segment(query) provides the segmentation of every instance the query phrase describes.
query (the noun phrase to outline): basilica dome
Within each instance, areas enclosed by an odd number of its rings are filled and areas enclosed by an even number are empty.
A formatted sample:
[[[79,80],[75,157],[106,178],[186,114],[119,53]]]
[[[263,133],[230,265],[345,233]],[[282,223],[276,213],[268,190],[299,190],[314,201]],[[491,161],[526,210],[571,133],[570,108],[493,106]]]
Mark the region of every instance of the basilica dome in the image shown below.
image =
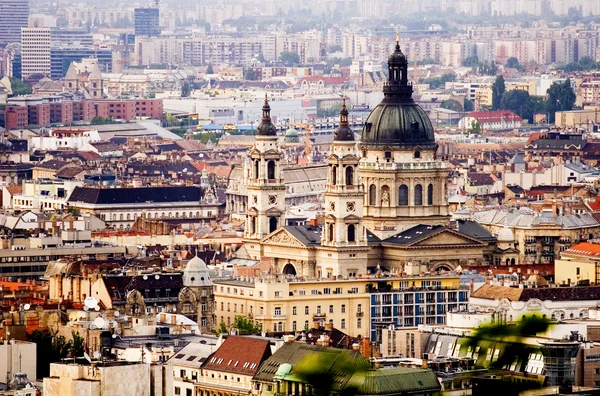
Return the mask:
[[[400,49],[398,39],[395,50],[388,59],[388,81],[383,87],[384,99],[370,113],[363,127],[361,138],[362,143],[369,145],[382,145],[406,147],[406,146],[435,147],[434,129],[429,118],[422,108],[413,101],[412,94],[412,85],[408,83],[407,72],[408,65],[406,57]]]

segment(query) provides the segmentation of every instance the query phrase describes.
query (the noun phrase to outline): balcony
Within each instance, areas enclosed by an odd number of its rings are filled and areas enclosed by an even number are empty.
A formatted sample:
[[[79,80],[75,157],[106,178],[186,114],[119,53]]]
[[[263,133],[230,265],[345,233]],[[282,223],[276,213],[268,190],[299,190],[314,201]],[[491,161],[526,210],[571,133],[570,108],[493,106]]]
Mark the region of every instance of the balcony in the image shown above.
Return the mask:
[[[313,315],[313,320],[324,320],[326,318],[326,314],[324,313],[316,313],[314,314]]]
[[[276,315],[277,314],[273,315],[273,319],[282,319],[280,320],[286,319],[287,315],[282,315],[284,314]]]
[[[364,312],[362,311],[358,311],[356,314],[357,317],[362,317],[364,316]]]

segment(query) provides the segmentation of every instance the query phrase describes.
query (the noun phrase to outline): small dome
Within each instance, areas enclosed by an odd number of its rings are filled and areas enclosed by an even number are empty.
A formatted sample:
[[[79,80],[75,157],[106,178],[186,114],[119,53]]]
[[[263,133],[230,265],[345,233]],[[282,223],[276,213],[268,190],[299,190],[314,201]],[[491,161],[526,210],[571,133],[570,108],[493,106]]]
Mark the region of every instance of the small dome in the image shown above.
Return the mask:
[[[206,264],[202,259],[197,256],[196,256],[190,260],[187,264],[186,268],[184,269],[187,271],[201,271],[206,270],[208,269]]]
[[[294,127],[291,127],[286,130],[285,136],[288,137],[298,136],[298,132],[297,131]]]
[[[340,123],[338,128],[334,132],[334,141],[354,141],[354,133],[349,125],[348,116],[349,113],[346,106],[346,101],[344,97],[342,107],[340,111]]]
[[[498,234],[497,239],[498,242],[514,242],[514,235],[511,229],[505,226]]]
[[[257,128],[257,136],[277,136],[277,130],[275,126],[272,122],[270,115],[270,106],[268,102],[267,94],[265,94],[265,98],[264,103],[262,110],[262,119],[260,123]]]

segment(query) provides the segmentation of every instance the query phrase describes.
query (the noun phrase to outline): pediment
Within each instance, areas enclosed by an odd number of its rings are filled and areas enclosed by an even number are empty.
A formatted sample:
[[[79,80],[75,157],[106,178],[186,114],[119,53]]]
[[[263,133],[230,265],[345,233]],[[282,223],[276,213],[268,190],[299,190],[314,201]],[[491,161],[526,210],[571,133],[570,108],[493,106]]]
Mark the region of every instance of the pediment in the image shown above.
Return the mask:
[[[438,233],[432,235],[421,240],[416,241],[414,244],[411,244],[412,247],[423,246],[428,246],[450,247],[456,245],[460,246],[467,245],[471,245],[475,244],[483,246],[484,245],[482,242],[463,234],[446,229]]]
[[[269,216],[280,216],[283,212],[275,207],[272,207],[266,210],[268,211],[264,212]]]
[[[289,247],[293,247],[304,248],[305,246],[297,239],[287,231],[283,227],[274,231],[262,239],[261,242],[262,245],[281,245]]]

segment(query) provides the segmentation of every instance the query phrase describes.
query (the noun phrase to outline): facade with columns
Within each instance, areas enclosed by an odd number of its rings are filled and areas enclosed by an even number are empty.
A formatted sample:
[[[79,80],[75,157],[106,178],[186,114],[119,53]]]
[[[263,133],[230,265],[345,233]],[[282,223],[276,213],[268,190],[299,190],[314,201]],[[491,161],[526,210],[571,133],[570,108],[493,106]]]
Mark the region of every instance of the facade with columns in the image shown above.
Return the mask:
[[[426,114],[412,99],[412,86],[408,83],[406,58],[397,45],[388,62],[390,80],[384,85],[384,98],[367,118],[358,145],[348,123],[348,112],[344,104],[340,113],[340,126],[335,132],[331,153],[327,160],[327,183],[325,187],[325,221],[322,227],[308,225],[284,226],[284,184],[279,163],[281,157],[274,128],[271,128],[270,108],[266,100],[256,142],[250,154],[248,204],[244,247],[238,253],[238,257],[271,261],[271,273],[308,278],[352,278],[385,270],[400,275],[417,275],[425,271],[450,270],[460,266],[491,264],[492,256],[488,253],[495,249],[496,239],[484,228],[473,222],[463,221],[450,227],[447,197],[448,168],[436,155],[437,146],[432,125]]]

